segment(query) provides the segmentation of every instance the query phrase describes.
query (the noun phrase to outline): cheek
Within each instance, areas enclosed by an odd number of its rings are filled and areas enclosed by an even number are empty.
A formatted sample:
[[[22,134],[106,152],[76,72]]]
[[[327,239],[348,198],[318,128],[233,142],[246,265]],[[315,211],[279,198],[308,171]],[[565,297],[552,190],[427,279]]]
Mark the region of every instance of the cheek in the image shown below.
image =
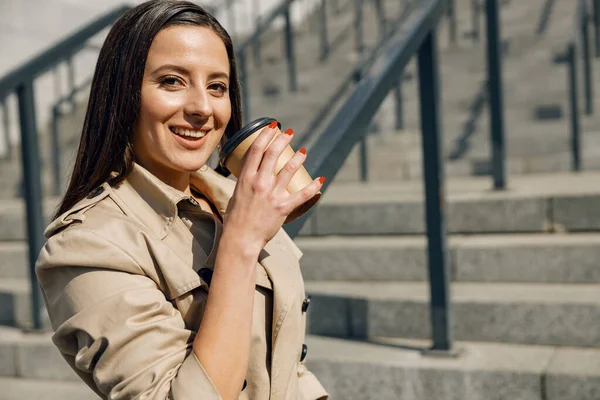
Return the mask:
[[[214,111],[214,115],[219,124],[219,129],[225,129],[231,117],[231,103],[228,97],[223,99],[215,106]]]
[[[142,97],[140,113],[140,120],[142,121],[142,125],[147,129],[157,124],[159,124],[167,120],[183,106],[183,98],[174,93],[167,93],[150,90],[146,91],[147,92],[142,91]]]

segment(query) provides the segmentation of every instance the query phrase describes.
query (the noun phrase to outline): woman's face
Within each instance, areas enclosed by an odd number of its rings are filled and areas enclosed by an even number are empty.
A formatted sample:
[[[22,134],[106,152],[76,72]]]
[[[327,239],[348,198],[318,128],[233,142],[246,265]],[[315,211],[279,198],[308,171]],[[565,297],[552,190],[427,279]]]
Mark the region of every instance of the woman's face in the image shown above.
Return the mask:
[[[178,182],[184,176],[205,164],[222,137],[231,115],[231,106],[229,94],[229,80],[230,66],[224,42],[211,30],[203,27],[187,25],[177,25],[165,28],[156,35],[149,50],[142,83],[140,110],[133,139],[136,161],[166,183]]]

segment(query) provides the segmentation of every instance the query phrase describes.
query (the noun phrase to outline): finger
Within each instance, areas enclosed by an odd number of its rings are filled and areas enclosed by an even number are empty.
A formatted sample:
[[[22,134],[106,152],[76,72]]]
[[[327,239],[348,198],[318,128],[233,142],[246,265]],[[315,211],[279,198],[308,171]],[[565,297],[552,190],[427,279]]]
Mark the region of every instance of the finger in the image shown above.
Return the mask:
[[[302,147],[286,164],[277,175],[276,188],[285,190],[286,189],[295,173],[300,169],[306,158],[306,149]]]
[[[242,173],[251,172],[256,172],[260,166],[263,156],[265,150],[275,135],[277,128],[277,121],[273,121],[267,128],[263,129],[243,156],[242,163]]]
[[[326,177],[319,177],[313,181],[301,190],[289,196],[283,207],[291,212],[299,206],[307,201],[317,194],[317,193],[322,187]]]
[[[265,151],[262,161],[259,167],[258,173],[266,178],[272,178],[275,174],[275,169],[278,160],[282,153],[290,143],[293,133],[293,129],[288,129],[282,134],[275,138]]]

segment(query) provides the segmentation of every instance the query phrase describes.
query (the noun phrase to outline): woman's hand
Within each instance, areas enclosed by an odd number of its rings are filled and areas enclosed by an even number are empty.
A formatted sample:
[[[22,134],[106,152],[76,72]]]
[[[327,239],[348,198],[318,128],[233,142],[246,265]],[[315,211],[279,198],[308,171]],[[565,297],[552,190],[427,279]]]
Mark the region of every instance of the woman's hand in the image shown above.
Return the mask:
[[[292,133],[291,129],[285,132],[274,139],[277,123],[273,122],[270,126],[262,131],[245,154],[243,165],[234,193],[229,203],[224,222],[224,234],[230,235],[252,250],[260,251],[281,227],[287,216],[297,207],[314,196],[322,186],[323,178],[316,179],[300,191],[290,195],[286,189],[292,177],[305,161],[306,157],[305,150],[298,151],[276,175],[275,170],[278,158],[292,139]]]

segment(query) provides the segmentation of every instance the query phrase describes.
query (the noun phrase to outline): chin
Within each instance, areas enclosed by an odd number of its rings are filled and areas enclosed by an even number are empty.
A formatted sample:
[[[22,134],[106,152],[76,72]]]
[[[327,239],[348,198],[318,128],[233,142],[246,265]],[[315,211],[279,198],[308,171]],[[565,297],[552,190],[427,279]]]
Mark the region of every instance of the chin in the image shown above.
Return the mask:
[[[182,172],[194,172],[198,170],[204,165],[208,162],[208,159],[196,157],[194,160],[187,160],[183,163],[180,159],[175,165],[176,169]]]

